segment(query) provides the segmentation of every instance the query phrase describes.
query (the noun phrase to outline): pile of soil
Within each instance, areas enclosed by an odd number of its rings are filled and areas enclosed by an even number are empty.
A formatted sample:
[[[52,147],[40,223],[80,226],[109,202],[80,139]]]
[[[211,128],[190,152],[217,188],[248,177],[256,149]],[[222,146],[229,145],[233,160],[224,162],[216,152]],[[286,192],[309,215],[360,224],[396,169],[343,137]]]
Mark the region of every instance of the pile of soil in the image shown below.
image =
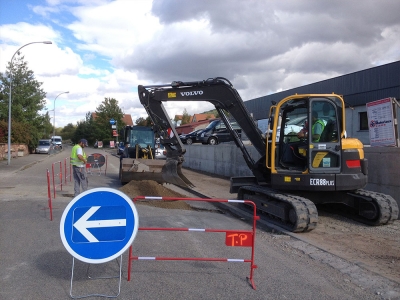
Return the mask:
[[[171,190],[155,181],[149,180],[137,181],[133,180],[121,187],[119,190],[124,193],[132,199],[138,196],[145,196],[168,197],[183,198],[187,198],[187,196],[176,192]],[[170,209],[178,209],[189,210],[191,209],[190,205],[186,202],[181,200],[172,201],[156,200],[142,200],[134,202],[137,204],[142,204],[151,206],[156,207]]]

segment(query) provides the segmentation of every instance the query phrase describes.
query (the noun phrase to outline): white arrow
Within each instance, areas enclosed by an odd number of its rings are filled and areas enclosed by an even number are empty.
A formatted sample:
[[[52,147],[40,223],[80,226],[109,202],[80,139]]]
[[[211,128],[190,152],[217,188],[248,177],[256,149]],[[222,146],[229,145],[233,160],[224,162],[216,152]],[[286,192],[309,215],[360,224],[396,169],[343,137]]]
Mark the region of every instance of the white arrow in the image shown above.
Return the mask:
[[[100,242],[86,229],[91,228],[113,227],[122,226],[126,226],[126,219],[101,220],[88,221],[88,219],[101,207],[99,206],[93,206],[77,221],[75,222],[73,226],[90,242]]]

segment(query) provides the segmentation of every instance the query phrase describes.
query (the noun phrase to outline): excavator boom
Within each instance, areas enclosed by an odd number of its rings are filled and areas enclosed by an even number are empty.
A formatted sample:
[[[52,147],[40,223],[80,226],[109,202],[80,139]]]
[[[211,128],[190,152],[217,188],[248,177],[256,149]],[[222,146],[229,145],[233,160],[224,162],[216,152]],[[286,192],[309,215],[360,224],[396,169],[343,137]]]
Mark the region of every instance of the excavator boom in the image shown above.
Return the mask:
[[[262,166],[259,171],[259,162],[257,162],[251,157],[238,134],[232,127],[225,112],[228,112],[237,122],[243,131],[260,154],[262,158],[261,161],[265,162],[265,142],[260,131],[244,105],[240,96],[227,79],[219,77],[202,81],[187,82],[175,81],[170,84],[149,86],[138,85],[139,99],[153,122],[155,131],[160,135],[162,144],[167,148],[167,160],[171,159],[177,162],[178,170],[184,160],[183,157],[186,151],[162,103],[169,101],[193,101],[202,102],[207,101],[213,104],[233,137],[235,143],[241,150],[248,166],[259,181],[265,181],[265,173]]]

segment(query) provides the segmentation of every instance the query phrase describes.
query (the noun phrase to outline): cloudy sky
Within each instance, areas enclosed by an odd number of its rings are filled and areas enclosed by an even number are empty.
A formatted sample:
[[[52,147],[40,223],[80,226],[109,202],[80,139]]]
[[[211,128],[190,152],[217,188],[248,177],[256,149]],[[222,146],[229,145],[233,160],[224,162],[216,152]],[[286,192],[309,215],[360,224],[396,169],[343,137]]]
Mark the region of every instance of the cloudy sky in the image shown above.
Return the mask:
[[[52,45],[34,44],[25,47],[20,51],[47,94],[47,109],[52,110],[55,102],[57,127],[83,120],[87,112],[94,112],[97,106],[107,97],[115,98],[124,112],[132,115],[133,120],[147,116],[138,99],[137,92],[138,83],[145,85],[204,79],[220,76],[229,79],[241,95],[244,101],[283,90],[400,60],[400,0],[365,0],[361,1],[335,0],[326,1],[306,0],[113,0],[0,0],[0,72],[4,72],[9,61],[19,47],[31,42],[52,41]],[[178,104],[173,102],[165,104],[171,117],[186,110],[189,114],[200,113],[214,107],[203,104],[188,102]],[[54,101],[57,95],[66,91],[70,94],[62,94]]]

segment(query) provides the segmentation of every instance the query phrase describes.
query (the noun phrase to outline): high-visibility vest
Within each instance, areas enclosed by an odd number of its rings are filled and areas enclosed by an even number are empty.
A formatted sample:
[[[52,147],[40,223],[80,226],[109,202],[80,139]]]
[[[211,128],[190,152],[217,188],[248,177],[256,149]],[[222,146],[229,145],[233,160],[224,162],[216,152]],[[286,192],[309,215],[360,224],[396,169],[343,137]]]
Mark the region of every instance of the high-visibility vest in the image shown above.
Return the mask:
[[[322,120],[318,119],[312,126],[312,132],[314,135],[314,127],[318,122],[322,127],[322,131],[324,130],[325,124]],[[322,132],[321,133],[318,139],[317,140],[313,140],[313,142],[319,142]]]
[[[84,164],[81,160],[80,161],[77,155],[77,149],[82,146],[78,145],[80,144],[77,144],[72,148],[71,152],[70,163],[75,166],[82,167]],[[86,161],[86,155],[82,148],[82,150],[83,156]]]

